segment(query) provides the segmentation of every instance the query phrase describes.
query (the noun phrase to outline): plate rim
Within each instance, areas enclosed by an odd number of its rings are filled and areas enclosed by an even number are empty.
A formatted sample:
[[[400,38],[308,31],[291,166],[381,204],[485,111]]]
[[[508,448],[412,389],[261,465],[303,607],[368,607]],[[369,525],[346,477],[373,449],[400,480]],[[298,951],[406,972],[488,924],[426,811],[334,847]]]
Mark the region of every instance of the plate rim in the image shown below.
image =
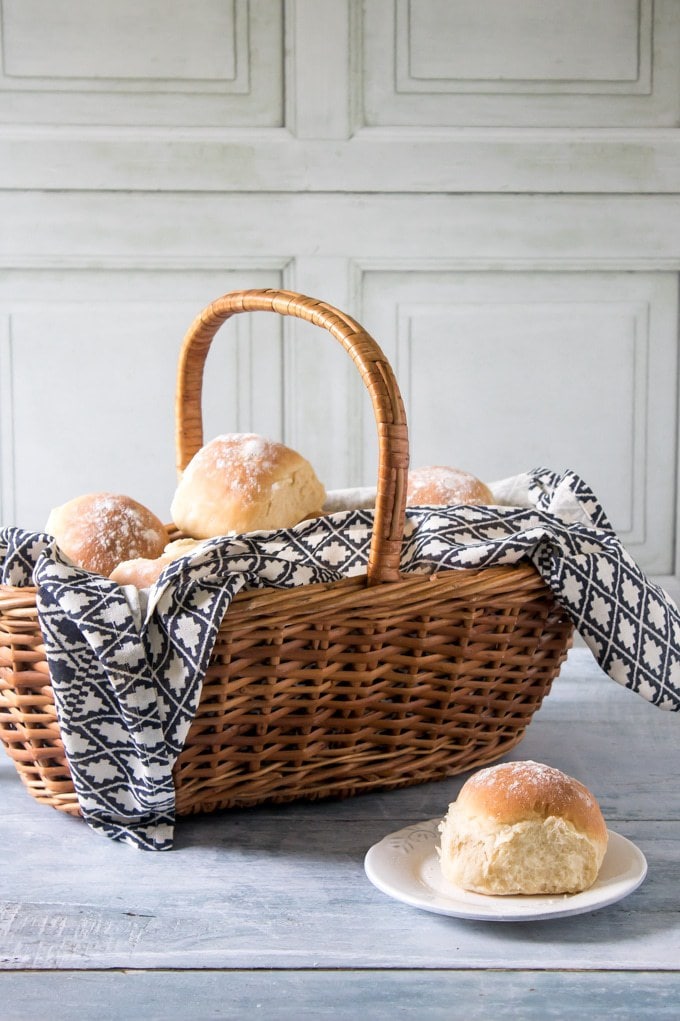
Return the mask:
[[[627,849],[631,859],[631,866],[637,866],[630,880],[607,894],[593,900],[593,891],[597,892],[597,881],[587,890],[576,894],[554,895],[527,899],[526,904],[535,904],[536,909],[519,912],[493,910],[491,905],[510,904],[509,898],[483,894],[488,908],[466,907],[454,899],[436,903],[437,891],[433,889],[433,902],[404,890],[399,890],[385,880],[375,868],[375,860],[391,841],[415,833],[425,834],[425,840],[403,853],[405,860],[412,860],[416,854],[424,861],[433,854],[438,827],[443,819],[439,818],[417,821],[385,835],[368,849],[364,857],[364,871],[370,882],[380,891],[393,899],[430,913],[476,921],[517,922],[558,919],[599,910],[618,902],[636,891],[647,877],[648,865],[645,855],[633,841],[608,827],[610,841],[604,861],[611,852],[612,838],[619,848]],[[464,896],[470,896],[466,891],[460,890]]]

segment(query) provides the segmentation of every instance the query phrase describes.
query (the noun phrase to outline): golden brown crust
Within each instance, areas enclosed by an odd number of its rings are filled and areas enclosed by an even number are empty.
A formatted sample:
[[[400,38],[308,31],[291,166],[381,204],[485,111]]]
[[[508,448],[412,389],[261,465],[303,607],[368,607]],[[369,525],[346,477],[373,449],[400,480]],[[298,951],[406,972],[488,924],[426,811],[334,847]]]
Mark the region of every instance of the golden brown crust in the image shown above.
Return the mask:
[[[492,493],[486,484],[470,473],[454,467],[435,465],[412,469],[408,475],[407,506],[425,505],[448,506],[459,504],[488,505],[494,502]]]
[[[503,763],[480,770],[468,779],[461,790],[457,800],[460,808],[470,815],[486,815],[499,824],[510,825],[520,822],[557,816],[569,821],[580,831],[597,840],[606,840],[606,825],[596,799],[582,783],[553,767],[530,760]]]
[[[60,549],[76,564],[88,570],[108,576],[120,561],[141,557],[155,558],[161,554],[168,541],[167,529],[156,515],[139,502],[126,495],[107,492],[97,492],[79,496],[52,510],[45,527],[47,532],[53,535]]]

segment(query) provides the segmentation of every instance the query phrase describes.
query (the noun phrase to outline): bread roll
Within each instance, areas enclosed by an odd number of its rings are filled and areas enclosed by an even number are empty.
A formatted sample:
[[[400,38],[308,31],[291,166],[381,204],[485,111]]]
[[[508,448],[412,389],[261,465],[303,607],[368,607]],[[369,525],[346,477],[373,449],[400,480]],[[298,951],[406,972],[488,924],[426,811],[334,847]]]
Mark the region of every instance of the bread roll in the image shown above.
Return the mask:
[[[444,466],[427,466],[411,470],[408,475],[407,498],[407,506],[426,505],[438,505],[446,506],[458,504],[485,505],[493,504],[494,500],[491,491],[483,482],[473,475],[460,469]]]
[[[460,888],[484,894],[502,895],[523,894],[572,894],[588,889],[596,879],[607,847],[608,837],[606,825],[595,797],[583,784],[555,768],[531,761],[506,763],[480,770],[465,783],[439,827],[441,835],[440,864],[443,877]]]
[[[201,543],[197,540],[191,539],[181,539],[168,544],[161,555],[156,558],[135,558],[121,562],[111,573],[110,578],[121,585],[131,585],[139,589],[148,588],[155,583],[165,567],[179,558],[191,552]]]
[[[184,534],[201,539],[227,534],[291,527],[306,518],[320,514],[325,498],[325,490],[310,463],[298,453],[287,446],[252,433],[232,433],[218,436],[199,450],[187,466],[178,485],[171,507],[172,520]]]
[[[148,508],[126,495],[106,492],[97,492],[79,496],[52,510],[45,526],[46,531],[54,537],[60,549],[76,564],[88,570],[107,576],[120,561],[139,557],[155,558],[160,555],[169,539],[165,526]]]

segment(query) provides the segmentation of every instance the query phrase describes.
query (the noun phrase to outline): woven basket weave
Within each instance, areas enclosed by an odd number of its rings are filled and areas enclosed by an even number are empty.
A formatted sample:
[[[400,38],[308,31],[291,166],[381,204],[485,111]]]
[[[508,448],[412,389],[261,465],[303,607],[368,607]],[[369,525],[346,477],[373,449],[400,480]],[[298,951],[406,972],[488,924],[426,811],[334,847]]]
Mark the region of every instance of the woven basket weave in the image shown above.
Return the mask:
[[[213,338],[222,323],[235,313],[260,310],[295,316],[330,331],[353,359],[370,394],[378,431],[378,474],[375,524],[366,576],[292,589],[247,591],[235,597],[222,623],[204,682],[197,712],[174,772],[178,815],[276,801],[348,795],[444,778],[491,762],[516,746],[557,675],[571,642],[573,627],[532,565],[443,571],[433,576],[399,576],[399,561],[403,535],[408,452],[406,420],[396,380],[379,346],[354,320],[321,301],[283,291],[246,291],[223,296],[202,312],[187,332],[179,362],[176,414],[177,467],[180,474],[202,443],[202,383],[205,360]],[[74,815],[80,813],[62,743],[37,614],[35,589],[0,586],[0,737],[30,793],[39,801]]]

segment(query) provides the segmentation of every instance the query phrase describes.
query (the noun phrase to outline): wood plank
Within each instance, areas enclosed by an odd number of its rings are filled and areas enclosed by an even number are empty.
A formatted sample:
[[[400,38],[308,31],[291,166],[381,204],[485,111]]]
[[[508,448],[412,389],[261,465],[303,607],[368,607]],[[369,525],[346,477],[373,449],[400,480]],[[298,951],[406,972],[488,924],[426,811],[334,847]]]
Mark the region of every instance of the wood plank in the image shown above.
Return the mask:
[[[538,944],[545,968],[674,970],[680,958],[680,915],[674,890],[679,889],[680,871],[676,854],[680,831],[678,823],[632,823],[618,828],[639,845],[649,860],[650,876],[640,889],[621,903],[595,913],[543,923],[504,925],[453,919],[416,910],[390,899],[371,886],[363,873],[363,858],[368,847],[407,820],[328,820],[320,807],[313,820],[272,818],[260,810],[189,823],[175,851],[162,855],[131,852],[127,847],[112,845],[73,824],[65,840],[49,829],[15,821],[5,828],[0,911],[0,966],[4,968],[367,967],[448,967],[453,959],[459,967],[527,968],[535,964]]]
[[[391,829],[383,823],[347,823],[330,829],[321,818],[317,825],[283,827],[233,821],[230,832],[212,829],[203,842],[164,856],[130,855],[128,848],[112,848],[86,839],[66,846],[42,843],[29,832],[26,853],[11,861],[3,854],[3,894],[0,909],[0,967],[5,969],[122,968],[446,968],[454,960],[458,968],[676,970],[680,959],[680,920],[676,895],[680,878],[677,859],[680,826],[659,824],[625,827],[647,856],[650,872],[644,885],[619,905],[586,915],[540,923],[494,924],[448,918],[413,909],[393,901],[370,884],[361,867],[367,847]]]
[[[109,266],[131,269],[162,266],[195,270],[227,264],[244,273],[255,264],[259,269],[275,260],[313,252],[316,257],[352,257],[361,269],[445,270],[449,268],[519,270],[675,269],[680,265],[679,196],[513,195],[422,195],[307,193],[210,194],[46,192],[0,192],[0,263],[5,267],[68,270],[81,266],[91,270]],[[306,293],[304,280],[289,283]],[[37,234],[33,228],[38,220],[42,228]]]
[[[513,193],[540,193],[673,194],[680,190],[679,141],[675,127],[607,132],[596,129],[517,129],[495,128],[477,129],[362,128],[350,140],[335,140],[332,146],[321,145],[318,139],[298,139],[286,128],[216,130],[195,128],[190,134],[172,129],[112,127],[106,131],[60,124],[59,128],[36,126],[4,126],[0,135],[0,185],[3,189],[130,190],[177,192],[249,193],[255,181],[260,191],[298,193],[313,190],[327,193],[350,192],[411,194],[508,192]],[[345,115],[343,110],[332,118],[338,124]],[[198,145],[202,160],[195,160]]]
[[[16,973],[3,976],[3,1021],[30,1021],[43,1016],[48,1002],[50,1021],[118,1021],[122,1018],[161,1018],[165,1021],[185,1021],[189,1003],[192,1017],[242,1020],[251,1016],[267,1017],[267,1021],[342,1019],[372,1021],[391,1021],[396,1016],[416,1017],[421,1021],[448,1021],[456,1016],[471,1021],[529,1019],[603,1017],[611,1021],[676,1019],[680,992],[680,975],[668,973],[554,972],[530,971],[519,974],[495,971],[466,972],[461,970],[376,972],[370,971],[260,971],[108,972]]]

